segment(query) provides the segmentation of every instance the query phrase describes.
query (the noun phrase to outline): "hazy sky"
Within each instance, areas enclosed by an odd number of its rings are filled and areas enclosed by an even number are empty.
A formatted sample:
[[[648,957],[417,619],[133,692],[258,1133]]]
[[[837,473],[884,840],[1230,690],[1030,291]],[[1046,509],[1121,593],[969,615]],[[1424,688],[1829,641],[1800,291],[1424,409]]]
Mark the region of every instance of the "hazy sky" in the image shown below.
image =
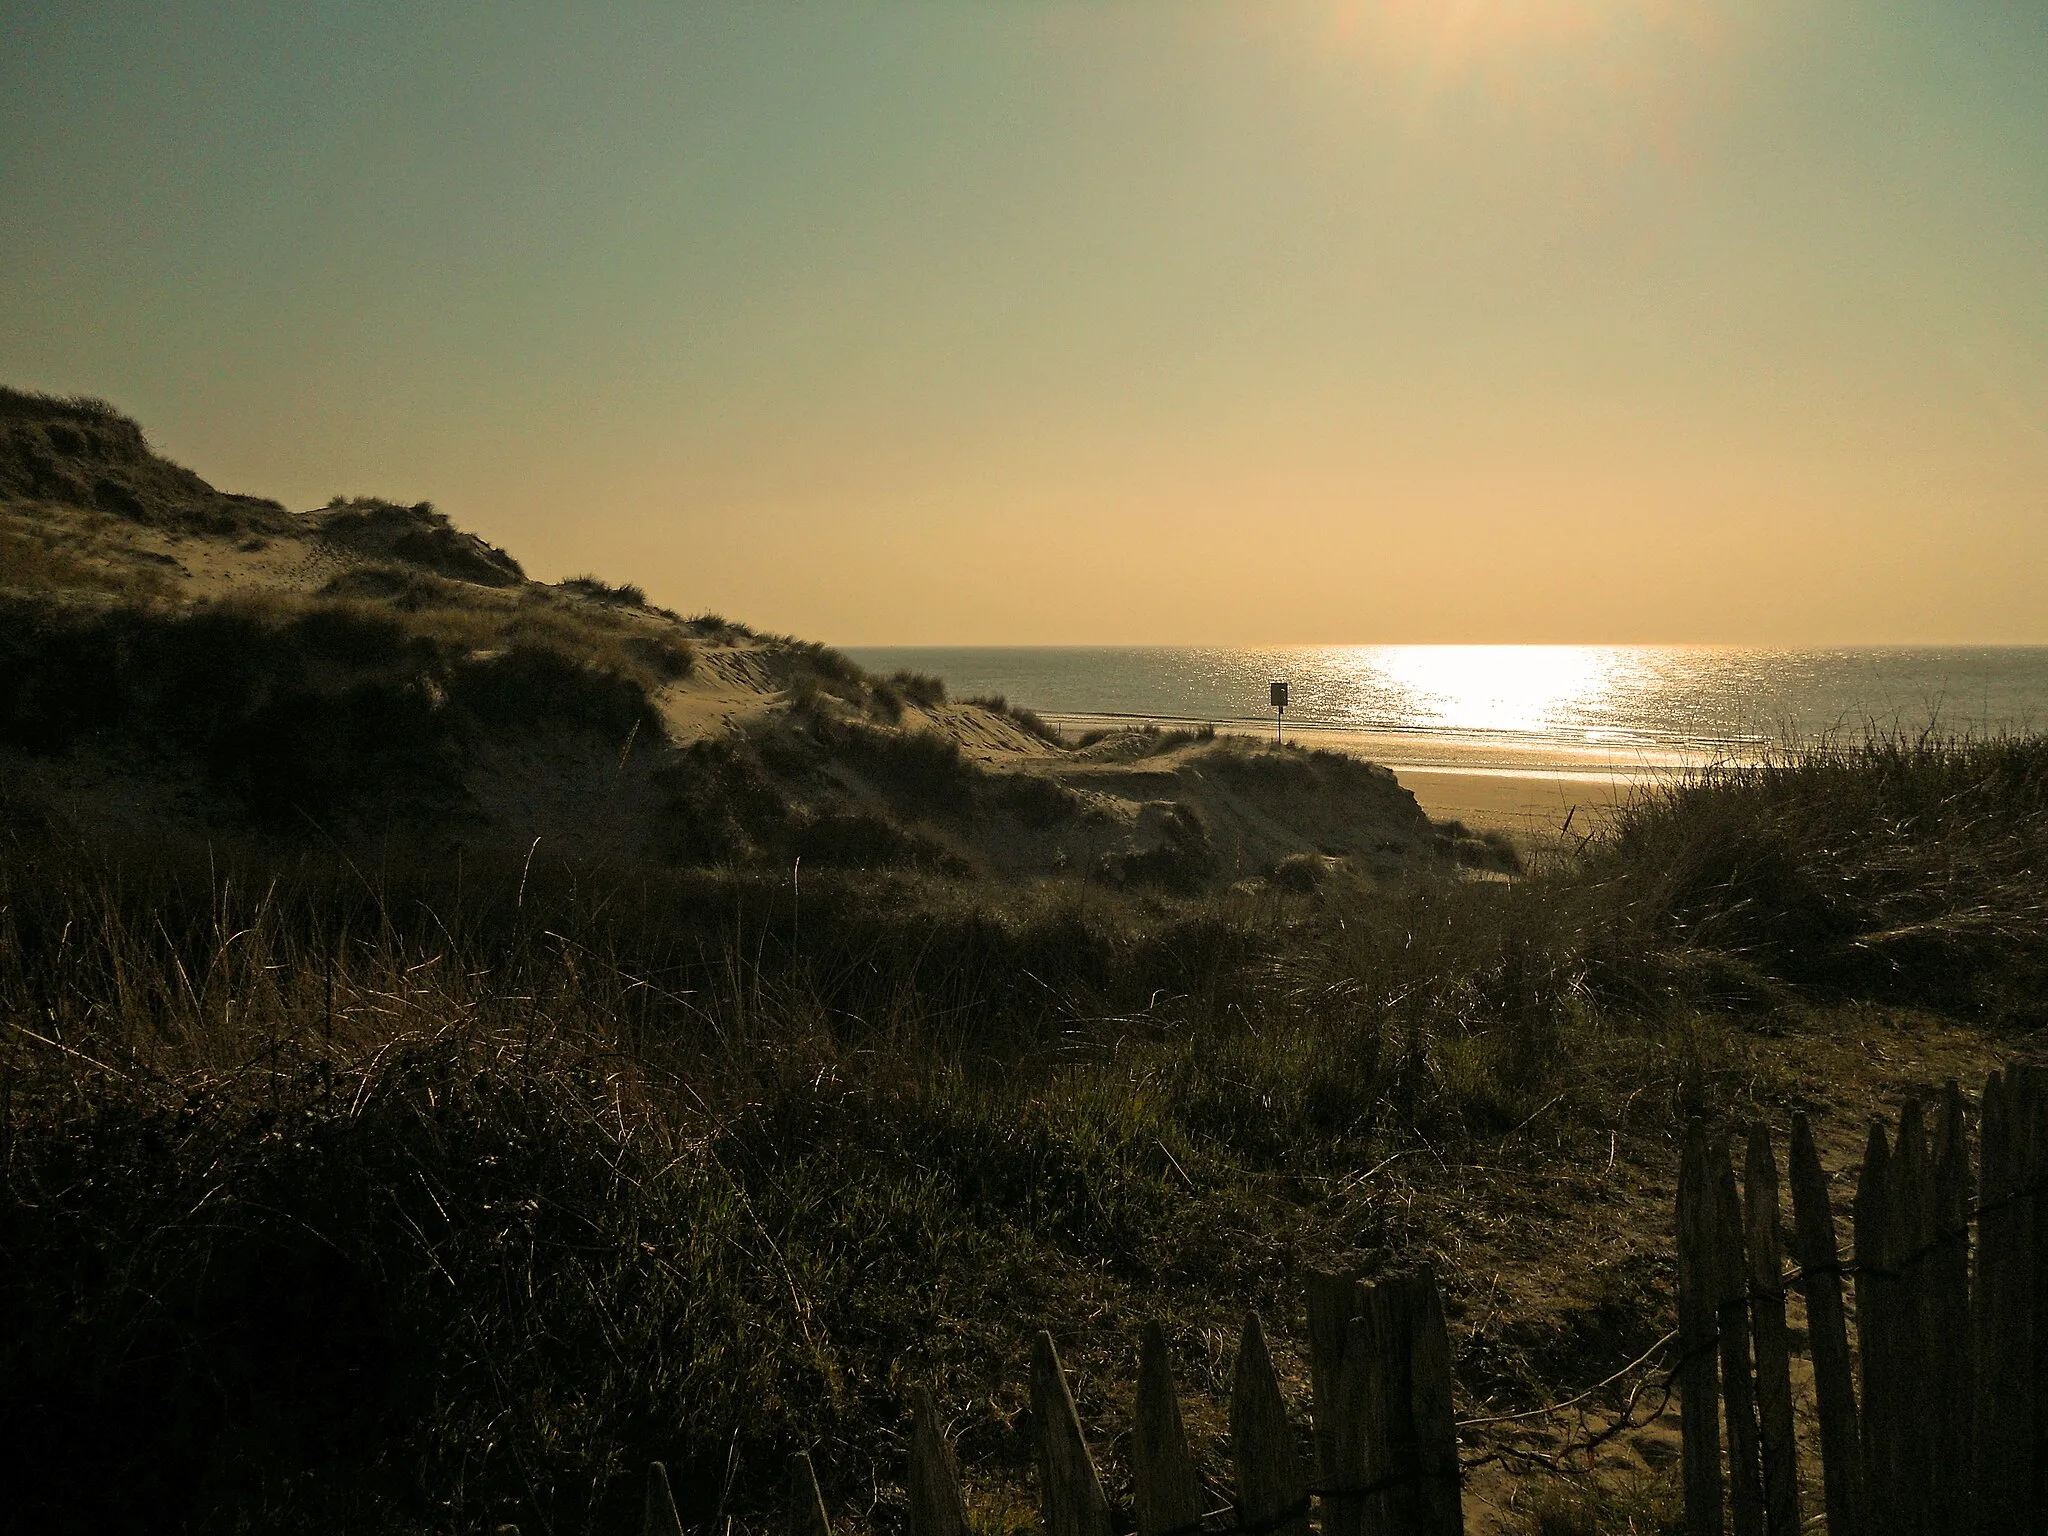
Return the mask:
[[[1303,0],[1299,3],[441,5],[0,4],[0,382],[110,397],[214,483],[312,507],[337,492],[432,500],[548,578],[588,568],[673,604],[836,642],[2048,641],[2048,7],[2035,0]]]

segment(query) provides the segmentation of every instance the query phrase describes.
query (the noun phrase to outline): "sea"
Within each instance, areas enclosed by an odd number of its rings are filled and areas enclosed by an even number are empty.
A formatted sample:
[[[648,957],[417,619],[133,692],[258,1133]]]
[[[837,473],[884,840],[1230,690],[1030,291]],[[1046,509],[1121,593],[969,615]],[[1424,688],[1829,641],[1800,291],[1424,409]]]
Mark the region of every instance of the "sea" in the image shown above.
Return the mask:
[[[1726,646],[1395,645],[1270,647],[873,647],[848,651],[862,666],[885,675],[900,670],[937,674],[955,698],[996,695],[1062,722],[1211,723],[1242,728],[1274,724],[1270,685],[1288,684],[1284,727],[1311,733],[1397,733],[1408,740],[1514,748],[1517,761],[1580,759],[1590,749],[1686,761],[1878,731],[1982,736],[2048,729],[2048,646],[1767,648]]]

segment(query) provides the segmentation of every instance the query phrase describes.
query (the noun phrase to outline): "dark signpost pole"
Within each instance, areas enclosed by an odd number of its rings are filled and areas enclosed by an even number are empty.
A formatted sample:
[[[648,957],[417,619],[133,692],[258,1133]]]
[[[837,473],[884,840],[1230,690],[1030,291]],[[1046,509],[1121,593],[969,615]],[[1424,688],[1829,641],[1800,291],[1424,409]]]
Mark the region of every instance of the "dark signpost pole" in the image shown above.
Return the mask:
[[[1281,744],[1281,734],[1282,718],[1289,701],[1289,684],[1283,681],[1273,681],[1270,686],[1270,694],[1271,706],[1276,710],[1276,746]]]

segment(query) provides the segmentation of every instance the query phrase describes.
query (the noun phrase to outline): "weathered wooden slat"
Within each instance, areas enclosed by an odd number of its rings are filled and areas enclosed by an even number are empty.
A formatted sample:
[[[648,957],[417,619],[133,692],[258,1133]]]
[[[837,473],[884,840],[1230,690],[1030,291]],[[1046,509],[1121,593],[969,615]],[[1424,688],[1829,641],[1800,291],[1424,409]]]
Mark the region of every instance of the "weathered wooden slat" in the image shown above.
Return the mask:
[[[1324,1536],[1393,1536],[1384,1498],[1368,1498],[1364,1491],[1388,1475],[1390,1462],[1382,1420],[1379,1344],[1369,1319],[1363,1315],[1352,1318],[1346,1328],[1338,1390],[1343,1433],[1338,1440],[1335,1486],[1345,1492],[1324,1505],[1337,1522],[1326,1527]]]
[[[1411,1354],[1411,1412],[1419,1449],[1414,1521],[1410,1529],[1414,1536],[1461,1536],[1464,1530],[1461,1478],[1455,1417],[1453,1374],[1447,1327],[1434,1271],[1425,1269],[1416,1278],[1416,1302],[1412,1312]]]
[[[1683,1149],[1677,1196],[1678,1299],[1680,1332],[1681,1458],[1687,1536],[1723,1536],[1723,1486],[1718,1425],[1719,1403],[1715,1306],[1718,1238],[1709,1145],[1704,1127],[1695,1121],[1688,1129]]]
[[[1892,1153],[1890,1206],[1892,1265],[1898,1274],[1896,1322],[1897,1380],[1901,1399],[1891,1411],[1897,1435],[1897,1508],[1902,1528],[1919,1535],[1936,1531],[1938,1518],[1933,1506],[1933,1435],[1928,1406],[1942,1401],[1946,1363],[1934,1358],[1930,1345],[1933,1307],[1929,1284],[1933,1243],[1933,1187],[1922,1105],[1916,1096],[1905,1103]]]
[[[1938,1364],[1938,1398],[1932,1411],[1930,1497],[1934,1536],[1968,1536],[1978,1528],[1973,1517],[1970,1446],[1975,1394],[1970,1321],[1970,1217],[1972,1185],[1968,1135],[1968,1113],[1958,1080],[1949,1079],[1945,1085],[1932,1148],[1933,1252],[1926,1267],[1929,1364]]]
[[[1259,1318],[1255,1312],[1246,1315],[1235,1371],[1230,1407],[1230,1424],[1240,1526],[1246,1531],[1283,1536],[1309,1536],[1307,1491],[1284,1401]]]
[[[2016,1160],[2016,1189],[2022,1192],[2017,1202],[2025,1235],[2022,1249],[2027,1270],[2016,1286],[2028,1298],[2026,1328],[2030,1343],[2032,1390],[2026,1460],[2031,1470],[2028,1524],[2029,1536],[2048,1534],[2048,1192],[2043,1189],[2048,1177],[2048,1070],[2030,1065],[2021,1072],[2021,1099],[2025,1123],[2024,1150]]]
[[[1347,1365],[1355,1349],[1363,1377],[1356,1399],[1362,1446],[1363,1483],[1359,1506],[1361,1536],[1409,1536],[1413,1513],[1409,1493],[1420,1471],[1411,1412],[1410,1292],[1405,1277],[1389,1277],[1365,1291],[1361,1338],[1347,1341]]]
[[[1978,1392],[1973,1423],[1974,1514],[1982,1530],[2024,1530],[2030,1494],[2026,1435],[2034,1414],[2031,1336],[2023,1300],[2014,1283],[2025,1275],[2023,1221],[2015,1203],[2017,1161],[2012,1100],[2019,1096],[2003,1072],[1990,1073],[1981,1096],[1978,1181],[1981,1210],[1972,1300],[1973,1350],[1977,1366]]]
[[[1716,1307],[1729,1470],[1729,1504],[1733,1536],[1764,1536],[1764,1503],[1761,1464],[1761,1439],[1750,1347],[1749,1275],[1743,1255],[1743,1223],[1741,1203],[1726,1144],[1717,1142],[1712,1153],[1716,1234]]]
[[[659,1461],[650,1463],[645,1490],[643,1536],[683,1536],[683,1527],[674,1500],[665,1465]]]
[[[1202,1513],[1199,1485],[1187,1439],[1163,1328],[1154,1320],[1143,1331],[1136,1395],[1132,1463],[1137,1522],[1140,1536],[1165,1536],[1193,1531]]]
[[[1031,1396],[1041,1484],[1042,1536],[1110,1536],[1110,1511],[1093,1458],[1089,1452],[1051,1334],[1041,1331],[1034,1340],[1031,1363]]]
[[[1313,1405],[1313,1430],[1319,1482],[1326,1489],[1346,1487],[1340,1467],[1339,1440],[1356,1435],[1356,1429],[1345,1421],[1345,1406],[1341,1389],[1345,1343],[1350,1322],[1363,1313],[1363,1290],[1357,1281],[1347,1276],[1313,1271],[1307,1276],[1307,1313]],[[1326,1494],[1322,1497],[1324,1536],[1355,1536],[1356,1515],[1352,1502]]]
[[[1874,1536],[1900,1536],[1896,1417],[1901,1396],[1897,1369],[1894,1320],[1898,1278],[1891,1272],[1890,1151],[1884,1121],[1872,1120],[1852,1211],[1856,1276],[1855,1291],[1862,1384],[1863,1461],[1866,1529]]]
[[[936,1404],[929,1390],[918,1386],[911,1394],[913,1411],[908,1491],[911,1536],[968,1536],[969,1526],[958,1465],[940,1422]]]
[[[786,1536],[830,1536],[830,1525],[810,1455],[798,1451],[791,1459],[789,1481]]]
[[[1768,1536],[1798,1536],[1800,1528],[1796,1439],[1790,1371],[1790,1346],[1783,1286],[1783,1260],[1776,1161],[1767,1128],[1759,1123],[1748,1134],[1745,1150],[1744,1223],[1760,1428],[1766,1521]]]
[[[1808,1119],[1802,1114],[1794,1116],[1788,1169],[1794,1212],[1794,1260],[1802,1273],[1800,1285],[1806,1304],[1809,1346],[1814,1372],[1828,1536],[1862,1536],[1862,1459],[1852,1361],[1848,1346],[1839,1251],[1828,1185]]]

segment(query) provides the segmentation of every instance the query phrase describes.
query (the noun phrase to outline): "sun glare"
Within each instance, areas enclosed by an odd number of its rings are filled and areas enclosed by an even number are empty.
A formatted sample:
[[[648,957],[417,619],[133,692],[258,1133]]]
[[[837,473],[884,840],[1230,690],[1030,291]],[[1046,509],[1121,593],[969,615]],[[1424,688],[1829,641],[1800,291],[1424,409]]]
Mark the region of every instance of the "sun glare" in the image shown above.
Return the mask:
[[[1630,663],[1627,653],[1610,646],[1444,646],[1359,647],[1353,666],[1374,673],[1405,692],[1416,715],[1452,729],[1539,733],[1586,719],[1590,710],[1612,689]]]

